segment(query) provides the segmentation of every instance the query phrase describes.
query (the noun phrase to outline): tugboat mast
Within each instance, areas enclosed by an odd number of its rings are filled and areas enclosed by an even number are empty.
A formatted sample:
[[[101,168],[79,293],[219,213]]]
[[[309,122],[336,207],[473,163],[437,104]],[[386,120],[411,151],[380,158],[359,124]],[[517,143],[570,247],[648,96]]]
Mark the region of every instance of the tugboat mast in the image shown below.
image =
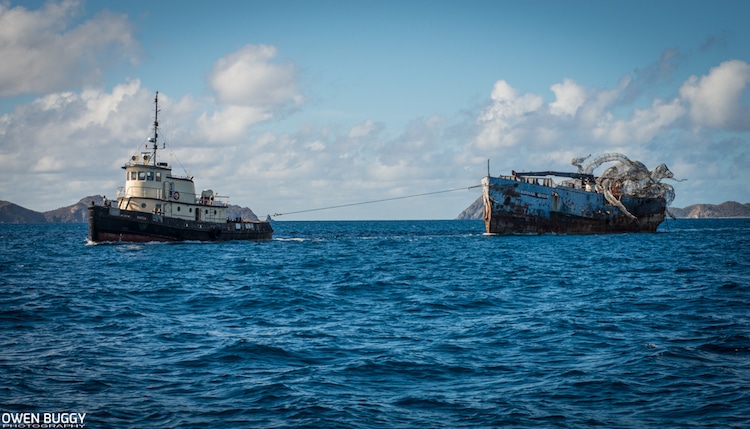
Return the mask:
[[[155,117],[153,125],[154,133],[153,137],[148,140],[154,144],[152,148],[153,152],[152,157],[154,167],[157,163],[156,159],[156,155],[158,147],[158,115],[159,111],[158,106],[158,92],[157,90],[154,101],[155,105]]]

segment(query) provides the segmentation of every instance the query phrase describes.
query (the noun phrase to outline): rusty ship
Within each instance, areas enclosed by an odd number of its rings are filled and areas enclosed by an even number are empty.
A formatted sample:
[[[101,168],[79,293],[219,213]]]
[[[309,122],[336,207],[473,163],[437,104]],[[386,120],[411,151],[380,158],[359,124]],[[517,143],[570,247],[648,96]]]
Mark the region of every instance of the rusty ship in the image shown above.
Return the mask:
[[[655,232],[666,216],[666,209],[675,196],[673,187],[661,181],[675,176],[663,163],[650,172],[641,162],[631,160],[622,154],[608,153],[591,159],[586,165],[581,164],[590,157],[574,158],[571,164],[578,167],[576,172],[543,171],[533,172],[512,172],[510,176],[484,177],[482,183],[484,206],[484,218],[487,234],[542,234],[547,233],[570,234],[592,234],[638,232]],[[593,172],[604,163],[615,163],[598,176]]]
[[[89,240],[94,243],[103,242],[199,241],[264,240],[272,239],[273,230],[269,222],[239,218],[228,219],[228,197],[220,196],[209,188],[197,195],[193,178],[188,175],[180,176],[173,174],[169,163],[158,161],[158,91],[154,99],[155,110],[152,135],[147,141],[152,144],[151,150],[132,155],[123,167],[125,171],[125,186],[118,189],[116,201],[105,201],[99,206],[93,202],[88,208]]]

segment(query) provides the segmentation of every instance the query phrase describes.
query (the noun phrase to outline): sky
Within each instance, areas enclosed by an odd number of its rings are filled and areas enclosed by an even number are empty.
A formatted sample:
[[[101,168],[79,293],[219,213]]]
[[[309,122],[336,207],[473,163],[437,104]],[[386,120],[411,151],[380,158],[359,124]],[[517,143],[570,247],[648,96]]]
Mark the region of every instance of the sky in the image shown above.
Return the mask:
[[[664,162],[676,177],[674,207],[729,201],[750,202],[750,2],[744,1],[404,1],[235,1],[195,2],[116,0],[0,1],[0,198],[40,212],[70,205],[91,194],[113,198],[124,183],[123,164],[143,149],[152,131],[154,95],[158,90],[160,134],[168,147],[158,154],[173,166],[173,174],[194,176],[197,191],[209,188],[263,217],[278,213],[276,220],[452,219],[481,195],[480,180],[489,170],[493,176],[523,170],[573,170],[572,158],[618,152],[653,168]]]

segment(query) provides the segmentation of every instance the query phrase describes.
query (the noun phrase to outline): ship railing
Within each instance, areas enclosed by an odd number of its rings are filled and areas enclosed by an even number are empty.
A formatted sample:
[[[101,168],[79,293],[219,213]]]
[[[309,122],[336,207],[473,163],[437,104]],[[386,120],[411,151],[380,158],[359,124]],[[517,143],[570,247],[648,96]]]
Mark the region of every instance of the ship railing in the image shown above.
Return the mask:
[[[228,196],[222,196],[214,195],[210,197],[201,197],[197,199],[197,204],[202,205],[216,207],[228,207]]]
[[[557,185],[552,178],[544,177],[518,176],[513,175],[511,176],[498,176],[501,178],[508,180],[513,180],[518,182],[531,184],[544,186],[549,187],[557,187]]]
[[[126,198],[144,198],[163,199],[164,193],[163,189],[157,188],[133,187],[127,187],[124,192],[121,192],[122,188],[118,188],[118,199],[122,196]]]
[[[213,205],[215,206],[228,207],[229,203],[228,205],[229,196],[226,196],[214,195],[214,200]]]

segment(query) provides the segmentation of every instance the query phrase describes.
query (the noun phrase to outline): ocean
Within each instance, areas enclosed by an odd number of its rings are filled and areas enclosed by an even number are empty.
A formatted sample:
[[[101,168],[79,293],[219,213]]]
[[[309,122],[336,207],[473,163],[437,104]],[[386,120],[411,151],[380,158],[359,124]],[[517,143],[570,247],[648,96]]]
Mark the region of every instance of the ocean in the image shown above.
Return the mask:
[[[90,245],[85,224],[0,225],[0,428],[65,427],[108,428],[488,428],[501,427],[750,428],[750,219],[668,220],[656,234],[486,236],[478,221],[275,221],[275,239],[267,242]]]

